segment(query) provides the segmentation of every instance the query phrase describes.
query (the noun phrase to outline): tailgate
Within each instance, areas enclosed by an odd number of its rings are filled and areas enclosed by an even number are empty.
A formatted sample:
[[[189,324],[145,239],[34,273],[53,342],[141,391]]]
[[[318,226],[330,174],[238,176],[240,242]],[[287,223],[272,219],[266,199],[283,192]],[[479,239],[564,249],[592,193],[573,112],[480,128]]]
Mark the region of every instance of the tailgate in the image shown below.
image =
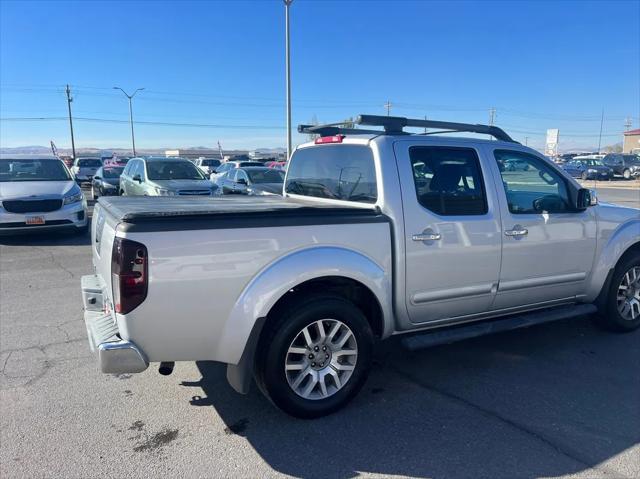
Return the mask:
[[[91,239],[92,255],[94,268],[104,295],[104,302],[112,303],[113,294],[111,280],[111,262],[112,252],[118,221],[98,202],[95,207],[92,224]]]

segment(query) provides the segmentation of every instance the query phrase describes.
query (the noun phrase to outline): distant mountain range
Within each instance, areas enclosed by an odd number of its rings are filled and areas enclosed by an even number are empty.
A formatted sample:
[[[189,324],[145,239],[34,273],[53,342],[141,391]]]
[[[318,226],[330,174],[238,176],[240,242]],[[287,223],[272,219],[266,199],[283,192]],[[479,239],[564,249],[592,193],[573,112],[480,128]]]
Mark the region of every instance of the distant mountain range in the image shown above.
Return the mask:
[[[53,153],[50,147],[35,145],[30,146],[8,147],[0,147],[0,154],[7,155],[49,155]],[[164,155],[166,150],[178,150],[182,152],[187,152],[196,150],[206,156],[210,155],[217,156],[219,152],[217,148],[198,146],[199,147],[177,148],[138,149],[137,153],[141,155]],[[119,156],[126,156],[131,154],[131,149],[113,148],[80,148],[76,149],[76,156],[85,156],[96,155],[101,152],[107,151],[112,152]],[[271,155],[275,156],[286,153],[286,149],[282,148],[259,148],[253,151],[265,156]],[[71,149],[65,148],[59,148],[58,153],[64,155],[71,155]],[[235,153],[241,150],[234,150],[232,151],[224,150],[224,154],[231,153]]]

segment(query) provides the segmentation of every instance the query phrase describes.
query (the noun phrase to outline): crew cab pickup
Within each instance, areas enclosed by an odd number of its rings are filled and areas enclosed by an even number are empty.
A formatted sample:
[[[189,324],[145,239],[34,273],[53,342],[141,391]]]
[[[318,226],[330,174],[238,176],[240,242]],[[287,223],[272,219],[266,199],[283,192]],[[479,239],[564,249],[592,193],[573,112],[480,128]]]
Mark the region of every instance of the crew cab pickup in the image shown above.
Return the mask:
[[[91,234],[95,274],[81,278],[88,338],[104,373],[132,373],[144,371],[152,361],[161,363],[160,373],[170,373],[175,361],[211,360],[226,363],[228,381],[238,392],[247,392],[253,379],[264,394],[281,409],[297,417],[317,417],[337,410],[358,392],[366,378],[376,342],[401,333],[408,348],[416,348],[593,312],[600,326],[617,331],[631,331],[640,327],[640,210],[604,204],[541,154],[516,142],[498,127],[361,115],[357,122],[384,129],[345,129],[334,126],[299,127],[302,132],[320,135],[315,141],[298,146],[290,160],[281,197],[186,198],[182,197],[101,197],[95,208]],[[476,133],[474,138],[406,133],[407,126]],[[477,138],[477,134],[495,135],[496,140]],[[508,169],[515,161],[527,168]]]

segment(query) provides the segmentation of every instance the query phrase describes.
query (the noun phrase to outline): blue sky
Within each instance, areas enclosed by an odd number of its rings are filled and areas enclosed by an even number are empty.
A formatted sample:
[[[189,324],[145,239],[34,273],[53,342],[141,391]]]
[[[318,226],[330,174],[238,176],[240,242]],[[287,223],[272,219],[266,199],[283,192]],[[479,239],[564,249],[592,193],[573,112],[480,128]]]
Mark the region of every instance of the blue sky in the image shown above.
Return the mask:
[[[597,146],[601,109],[605,111],[603,145],[619,142],[626,118],[631,116],[634,129],[640,126],[640,1],[529,2],[333,1],[294,0],[291,8],[293,117],[295,125],[316,118],[329,123],[362,113],[385,114],[384,103],[390,99],[394,115],[487,123],[491,106],[497,109],[496,123],[522,142],[541,148],[546,128],[559,128],[562,149]],[[212,146],[219,140],[225,148],[285,146],[284,65],[284,7],[281,1],[57,2],[1,1],[0,9],[0,146],[45,145],[52,139],[61,147],[70,147],[64,84],[72,86],[77,147],[129,147],[128,106],[123,94],[111,88],[116,84],[127,90],[145,87],[134,99],[135,120],[142,122],[135,127],[138,148]],[[48,120],[23,120],[36,117]]]

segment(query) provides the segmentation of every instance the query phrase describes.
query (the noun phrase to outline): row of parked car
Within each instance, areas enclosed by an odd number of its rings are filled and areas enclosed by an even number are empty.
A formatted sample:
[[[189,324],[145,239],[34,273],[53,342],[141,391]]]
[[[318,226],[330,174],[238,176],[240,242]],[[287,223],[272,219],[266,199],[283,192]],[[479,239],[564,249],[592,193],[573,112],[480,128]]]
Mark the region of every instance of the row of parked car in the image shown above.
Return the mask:
[[[590,155],[585,155],[575,156],[562,163],[561,167],[575,178],[601,180],[612,180],[616,175],[628,180],[640,177],[640,158],[632,154],[611,154],[603,155],[594,154]]]
[[[280,194],[284,180],[284,171],[280,165],[253,161],[228,161],[223,163],[215,159],[200,159],[193,161],[180,158],[154,157],[138,157],[129,159],[124,163],[113,162],[96,168],[94,172],[82,170],[75,175],[79,183],[91,182],[91,193],[94,200],[101,196],[119,195],[132,196],[211,196],[233,194],[257,195]]]
[[[256,195],[281,194],[284,177],[282,162],[260,162],[239,160],[222,162],[216,159],[200,159],[192,161],[181,158],[153,157],[118,158],[78,158],[70,164],[54,157],[36,158],[4,158],[0,159],[0,234],[48,229],[65,229],[85,233],[88,227],[88,205],[81,186],[90,184],[92,197],[123,195],[134,196],[206,196],[235,194]]]

